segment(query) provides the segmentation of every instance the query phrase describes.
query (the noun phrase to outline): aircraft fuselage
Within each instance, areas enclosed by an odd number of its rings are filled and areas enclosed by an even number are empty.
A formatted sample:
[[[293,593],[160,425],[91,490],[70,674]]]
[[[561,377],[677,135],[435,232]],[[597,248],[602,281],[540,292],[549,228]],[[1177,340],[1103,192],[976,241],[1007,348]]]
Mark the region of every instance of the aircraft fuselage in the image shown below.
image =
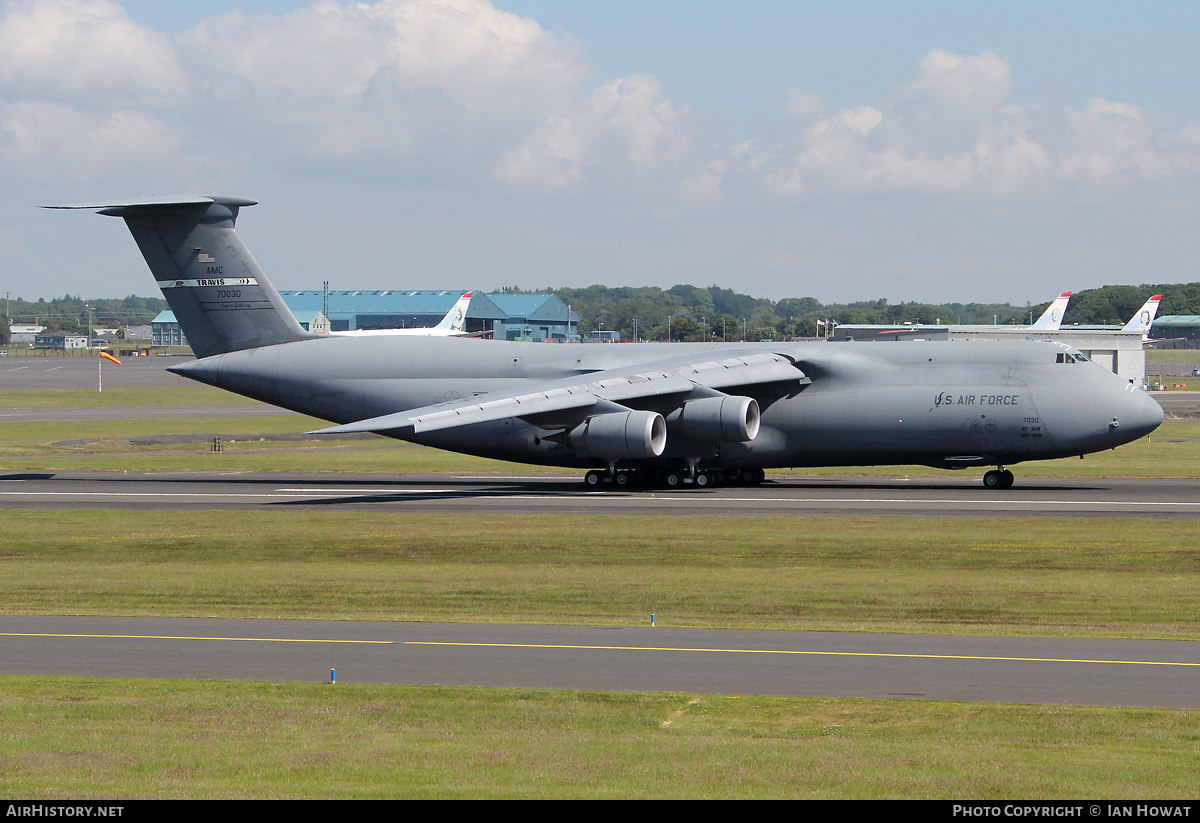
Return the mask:
[[[755,398],[761,411],[761,429],[749,442],[703,442],[670,430],[661,460],[689,459],[730,468],[921,464],[953,468],[1072,456],[1114,447],[1149,434],[1162,420],[1162,410],[1148,395],[1092,362],[1062,363],[1063,346],[1031,342],[966,342],[651,344],[544,345],[468,339],[324,338],[237,351],[198,360],[172,369],[182,375],[322,419],[342,423],[595,372],[664,361],[677,356],[721,358],[748,352],[772,352],[789,358],[813,382],[803,385],[767,384],[747,386],[736,393]],[[547,439],[547,428],[515,418],[423,433],[387,432],[390,436],[443,449],[520,462],[573,467],[601,466],[607,462],[560,441]],[[677,398],[648,398],[627,405],[666,413],[677,404]]]

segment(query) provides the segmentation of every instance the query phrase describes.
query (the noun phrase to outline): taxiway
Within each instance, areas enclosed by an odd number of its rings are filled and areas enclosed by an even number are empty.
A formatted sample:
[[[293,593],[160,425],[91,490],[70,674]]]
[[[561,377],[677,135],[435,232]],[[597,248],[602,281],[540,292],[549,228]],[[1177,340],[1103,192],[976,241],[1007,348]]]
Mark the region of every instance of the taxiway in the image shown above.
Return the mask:
[[[0,616],[0,656],[5,674],[327,682],[335,669],[338,682],[463,685],[600,690],[924,699],[958,701],[1200,708],[1200,643],[1031,637],[1003,637],[599,627],[294,621]]]

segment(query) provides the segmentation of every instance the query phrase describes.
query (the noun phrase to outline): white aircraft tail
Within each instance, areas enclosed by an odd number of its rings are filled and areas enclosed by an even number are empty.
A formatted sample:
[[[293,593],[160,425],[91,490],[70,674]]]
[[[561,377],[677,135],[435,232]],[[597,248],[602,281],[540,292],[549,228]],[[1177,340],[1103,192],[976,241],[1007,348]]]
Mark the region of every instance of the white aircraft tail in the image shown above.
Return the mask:
[[[234,228],[239,209],[257,202],[240,197],[196,197],[151,199],[94,205],[51,206],[47,208],[98,210],[100,214],[123,217],[196,356],[200,357],[317,337],[302,328],[243,243]]]
[[[1036,331],[1054,331],[1059,329],[1072,292],[1064,292],[1054,300],[1040,317],[1028,329]]]
[[[468,292],[461,295],[454,305],[434,328],[441,331],[455,333],[461,333],[464,327],[466,313],[474,292]]]
[[[1162,295],[1158,294],[1151,297],[1121,330],[1125,332],[1140,332],[1145,340],[1147,336],[1157,312]]]

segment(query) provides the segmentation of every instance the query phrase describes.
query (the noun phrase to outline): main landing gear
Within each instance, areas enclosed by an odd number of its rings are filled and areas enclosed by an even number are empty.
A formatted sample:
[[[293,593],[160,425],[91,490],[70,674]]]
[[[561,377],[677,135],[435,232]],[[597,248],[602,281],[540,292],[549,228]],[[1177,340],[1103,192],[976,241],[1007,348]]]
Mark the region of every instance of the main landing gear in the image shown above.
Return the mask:
[[[983,483],[986,489],[1006,489],[1012,487],[1015,479],[1012,472],[999,466],[998,469],[986,472],[983,478]]]
[[[761,469],[722,469],[652,468],[650,469],[590,470],[584,476],[584,484],[590,490],[598,490],[607,483],[618,490],[633,486],[672,489],[690,488],[700,490],[720,484],[733,484],[751,486],[762,484],[766,473]]]

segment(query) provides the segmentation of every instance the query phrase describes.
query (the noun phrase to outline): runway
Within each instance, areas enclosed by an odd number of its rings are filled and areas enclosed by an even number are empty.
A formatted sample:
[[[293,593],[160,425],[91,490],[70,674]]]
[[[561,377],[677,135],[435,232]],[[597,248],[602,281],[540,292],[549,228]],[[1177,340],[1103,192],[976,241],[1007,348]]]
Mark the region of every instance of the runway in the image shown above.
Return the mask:
[[[79,508],[150,510],[311,510],[391,512],[581,513],[776,516],[850,515],[854,516],[1125,517],[1200,519],[1200,481],[1171,479],[1117,479],[1023,478],[1009,490],[985,490],[975,477],[781,477],[756,487],[721,486],[700,490],[588,490],[577,475],[485,475],[416,474],[401,476],[369,474],[210,472],[164,473],[10,471],[0,474],[0,508],[46,509]]]
[[[167,367],[193,360],[192,356],[148,357],[125,357],[120,366],[114,364],[100,365],[96,356],[67,356],[39,350],[30,350],[0,359],[0,381],[7,390],[30,389],[97,388],[100,368],[104,387],[177,387],[190,382],[166,371]]]
[[[3,674],[327,682],[333,669],[340,683],[428,684],[597,690],[919,699],[986,702],[1200,708],[1200,644],[1162,641],[745,631],[649,628],[292,621],[0,616],[0,668]]]

